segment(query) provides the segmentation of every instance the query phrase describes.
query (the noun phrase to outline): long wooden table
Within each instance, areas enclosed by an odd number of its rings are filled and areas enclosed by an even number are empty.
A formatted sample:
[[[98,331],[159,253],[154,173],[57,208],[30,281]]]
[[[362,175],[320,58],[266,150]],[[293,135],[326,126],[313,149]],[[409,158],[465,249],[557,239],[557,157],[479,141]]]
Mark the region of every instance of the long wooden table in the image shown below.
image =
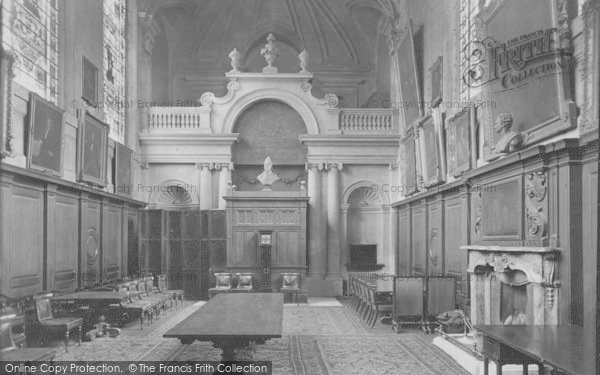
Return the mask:
[[[578,326],[525,325],[521,326],[489,325],[475,326],[475,330],[484,335],[483,351],[484,357],[484,374],[488,375],[488,364],[490,359],[497,363],[497,374],[502,375],[501,365],[510,363],[515,364],[523,364],[523,373],[527,374],[526,365],[530,363],[537,363],[541,374],[545,365],[552,367],[556,373],[568,375],[587,375],[596,373],[595,368],[595,344],[593,335]]]
[[[126,300],[130,297],[138,296],[140,292],[130,292],[108,291],[80,291],[53,297],[52,300],[59,302],[66,302],[71,301],[79,303],[102,304],[108,305],[114,303],[119,303]]]
[[[83,329],[84,333],[94,328],[95,325],[101,315],[105,315],[108,308],[111,304],[120,304],[127,301],[131,297],[139,296],[140,292],[136,291],[121,292],[117,291],[100,291],[86,290],[53,297],[52,301],[60,304],[71,303],[71,302],[79,306],[90,306],[82,315],[84,320]]]
[[[177,338],[184,344],[190,344],[196,340],[201,341],[211,341],[216,347],[221,348],[223,361],[235,360],[235,350],[247,348],[257,344],[263,344],[266,340],[282,337],[283,305],[284,295],[280,293],[245,293],[243,294],[218,294],[199,309],[167,332],[162,336],[168,338]]]

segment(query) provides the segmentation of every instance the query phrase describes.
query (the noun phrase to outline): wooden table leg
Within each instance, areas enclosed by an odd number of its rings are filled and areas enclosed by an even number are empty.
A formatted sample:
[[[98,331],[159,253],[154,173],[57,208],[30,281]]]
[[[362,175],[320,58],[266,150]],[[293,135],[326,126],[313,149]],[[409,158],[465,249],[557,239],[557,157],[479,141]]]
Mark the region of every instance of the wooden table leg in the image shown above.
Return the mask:
[[[527,363],[523,363],[523,375],[528,375],[528,366],[529,364]],[[542,375],[541,373],[540,375]]]
[[[496,374],[498,375],[502,375],[502,362],[498,361],[497,363],[496,361],[496,370],[497,368]]]
[[[484,375],[489,375],[489,359],[486,357],[484,357]]]

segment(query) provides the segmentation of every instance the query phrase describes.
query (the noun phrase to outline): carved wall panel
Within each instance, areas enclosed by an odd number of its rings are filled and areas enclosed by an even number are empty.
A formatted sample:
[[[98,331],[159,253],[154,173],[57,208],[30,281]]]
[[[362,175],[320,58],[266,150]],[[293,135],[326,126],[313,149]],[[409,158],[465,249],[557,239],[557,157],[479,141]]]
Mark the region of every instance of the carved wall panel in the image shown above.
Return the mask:
[[[529,173],[525,175],[525,234],[526,240],[529,245],[548,245],[548,191],[547,176],[544,171],[538,171]]]
[[[101,250],[100,217],[100,203],[97,201],[93,201],[86,197],[81,197],[82,221],[82,226],[80,253],[81,264],[80,265],[80,282],[81,286],[93,286],[101,281],[101,272],[100,268]]]
[[[503,133],[495,131],[494,126],[499,116],[504,113],[512,114],[514,121],[511,131],[523,134],[523,145],[532,144],[575,126],[577,114],[571,91],[571,83],[574,76],[566,0],[536,0],[531,2],[525,11],[518,0],[492,1],[479,15],[480,29],[483,33],[479,46],[484,58],[468,71],[475,71],[478,67],[485,69],[484,79],[474,85],[483,86],[485,99],[493,100],[495,105],[484,109],[485,151],[487,157],[494,153],[494,146],[503,138]],[[545,49],[539,50],[532,56],[518,53],[534,45],[545,45]],[[514,61],[504,56],[515,56],[514,63],[510,66],[506,61]],[[512,27],[506,28],[508,22]]]

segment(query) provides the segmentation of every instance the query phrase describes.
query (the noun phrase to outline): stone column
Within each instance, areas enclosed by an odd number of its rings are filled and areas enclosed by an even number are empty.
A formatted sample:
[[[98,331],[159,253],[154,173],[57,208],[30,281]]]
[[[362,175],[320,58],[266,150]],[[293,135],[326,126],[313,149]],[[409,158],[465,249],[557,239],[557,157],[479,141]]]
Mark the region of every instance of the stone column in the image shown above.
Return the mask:
[[[201,163],[197,165],[200,170],[200,194],[199,196],[200,210],[207,210],[212,208],[212,182],[211,163]]]
[[[341,163],[330,163],[328,167],[327,205],[327,231],[328,239],[327,243],[328,247],[327,256],[327,278],[337,278],[341,277],[340,268],[340,207],[340,185],[339,187],[340,173],[342,167]]]
[[[226,209],[226,201],[222,198],[228,194],[228,186],[231,181],[231,172],[233,168],[233,163],[224,163],[220,165],[219,184],[219,198],[218,209]]]
[[[138,149],[137,139],[139,128],[139,109],[137,104],[138,94],[138,74],[137,70],[138,64],[138,13],[136,1],[131,1],[127,3],[127,31],[126,84],[126,97],[130,105],[126,108],[126,130],[125,139],[128,147],[135,151]]]
[[[309,240],[308,247],[308,277],[324,277],[326,269],[327,257],[325,232],[322,227],[321,182],[321,176],[322,164],[311,163],[306,165],[308,172],[308,194],[309,198],[308,207],[308,218],[309,222],[308,233]]]

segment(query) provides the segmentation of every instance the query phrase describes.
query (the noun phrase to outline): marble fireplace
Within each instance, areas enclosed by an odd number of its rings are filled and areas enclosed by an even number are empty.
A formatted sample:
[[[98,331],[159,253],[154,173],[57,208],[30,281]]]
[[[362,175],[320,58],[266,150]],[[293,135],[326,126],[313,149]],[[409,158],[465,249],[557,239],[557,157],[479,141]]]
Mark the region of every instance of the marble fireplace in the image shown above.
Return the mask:
[[[474,325],[489,324],[516,324],[539,325],[558,325],[558,297],[560,284],[556,274],[558,257],[560,253],[560,249],[548,247],[517,247],[468,245],[460,248],[468,252],[468,264],[467,271],[469,275],[471,295],[471,320]]]

